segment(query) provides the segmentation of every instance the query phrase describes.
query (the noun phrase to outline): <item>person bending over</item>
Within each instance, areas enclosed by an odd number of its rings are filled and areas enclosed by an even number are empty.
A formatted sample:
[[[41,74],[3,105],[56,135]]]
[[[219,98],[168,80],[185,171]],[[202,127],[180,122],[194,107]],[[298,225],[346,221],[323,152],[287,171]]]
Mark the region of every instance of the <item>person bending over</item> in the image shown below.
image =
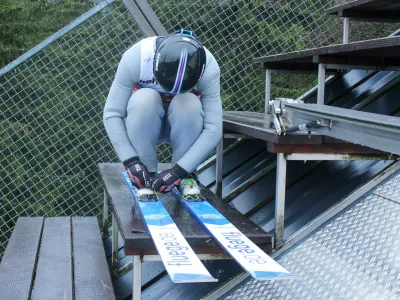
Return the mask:
[[[182,30],[163,37],[151,37],[143,39],[131,47],[123,54],[105,104],[103,119],[105,128],[117,155],[123,164],[133,184],[139,188],[151,188],[160,192],[168,192],[191,174],[212,153],[222,136],[222,106],[220,96],[220,69],[217,62],[209,50],[204,47],[192,31]],[[157,173],[158,162],[156,149],[157,143],[167,143],[172,145],[172,169]]]

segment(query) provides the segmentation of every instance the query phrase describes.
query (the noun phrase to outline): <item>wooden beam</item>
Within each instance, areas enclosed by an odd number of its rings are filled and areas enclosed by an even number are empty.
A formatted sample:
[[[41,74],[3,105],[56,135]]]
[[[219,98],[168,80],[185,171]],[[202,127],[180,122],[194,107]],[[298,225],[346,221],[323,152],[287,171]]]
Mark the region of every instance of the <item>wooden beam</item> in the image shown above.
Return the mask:
[[[383,152],[379,150],[369,148],[354,144],[348,143],[316,144],[312,145],[306,144],[282,144],[268,143],[267,148],[269,152],[274,153],[313,153],[336,154],[372,154],[374,155],[379,154],[383,154],[390,155],[389,153]]]

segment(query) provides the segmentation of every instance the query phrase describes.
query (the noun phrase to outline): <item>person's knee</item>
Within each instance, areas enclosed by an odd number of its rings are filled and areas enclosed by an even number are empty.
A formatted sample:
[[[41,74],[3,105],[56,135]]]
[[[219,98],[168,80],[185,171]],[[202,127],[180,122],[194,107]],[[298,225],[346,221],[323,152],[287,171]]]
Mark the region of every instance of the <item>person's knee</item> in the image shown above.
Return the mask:
[[[172,124],[177,121],[184,124],[190,123],[198,121],[202,121],[204,117],[204,113],[202,109],[201,101],[199,100],[197,96],[191,93],[186,93],[184,94],[179,94],[174,97],[170,105],[169,110],[169,117]]]
[[[153,113],[161,114],[163,113],[162,102],[161,98],[158,92],[152,89],[147,88],[143,88],[136,91],[131,97],[128,103],[127,109],[128,115],[136,113],[136,112],[140,112],[140,114],[155,114]]]

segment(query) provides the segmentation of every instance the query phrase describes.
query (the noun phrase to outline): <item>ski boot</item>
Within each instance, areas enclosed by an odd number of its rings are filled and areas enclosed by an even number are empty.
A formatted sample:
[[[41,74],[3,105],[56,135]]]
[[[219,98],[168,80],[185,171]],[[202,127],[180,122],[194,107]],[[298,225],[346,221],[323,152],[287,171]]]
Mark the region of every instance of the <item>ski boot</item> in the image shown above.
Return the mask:
[[[182,195],[186,200],[191,201],[201,201],[200,192],[200,188],[195,178],[195,176],[191,175],[190,177],[182,179],[179,186],[179,190]]]
[[[147,188],[141,188],[143,189],[138,189],[136,193],[137,196],[139,201],[148,202],[153,202],[158,201],[158,197],[156,193],[151,189]]]

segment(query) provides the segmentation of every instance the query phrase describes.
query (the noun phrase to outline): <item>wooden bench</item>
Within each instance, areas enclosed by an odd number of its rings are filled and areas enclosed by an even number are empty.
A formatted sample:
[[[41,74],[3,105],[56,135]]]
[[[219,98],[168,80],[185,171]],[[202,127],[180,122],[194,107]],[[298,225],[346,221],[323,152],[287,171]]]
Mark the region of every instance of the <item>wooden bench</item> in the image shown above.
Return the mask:
[[[141,262],[160,260],[151,237],[148,232],[139,210],[123,178],[124,166],[118,163],[100,163],[99,167],[100,175],[105,190],[104,199],[104,231],[108,231],[107,217],[109,205],[112,212],[113,250],[112,267],[113,275],[117,278],[133,268],[133,299],[141,299]],[[180,230],[196,254],[203,260],[231,259],[211,236],[207,233],[199,223],[187,210],[182,203],[169,193],[163,197],[162,202]],[[230,221],[251,240],[267,253],[272,251],[272,235],[265,232],[262,229],[203,186],[202,187],[201,194]],[[118,269],[118,230],[123,240],[125,254],[134,256],[133,263]]]
[[[0,266],[0,300],[33,299],[85,299],[115,299],[113,287],[96,217],[57,217],[53,218],[33,217],[20,217],[17,222],[9,241]]]

